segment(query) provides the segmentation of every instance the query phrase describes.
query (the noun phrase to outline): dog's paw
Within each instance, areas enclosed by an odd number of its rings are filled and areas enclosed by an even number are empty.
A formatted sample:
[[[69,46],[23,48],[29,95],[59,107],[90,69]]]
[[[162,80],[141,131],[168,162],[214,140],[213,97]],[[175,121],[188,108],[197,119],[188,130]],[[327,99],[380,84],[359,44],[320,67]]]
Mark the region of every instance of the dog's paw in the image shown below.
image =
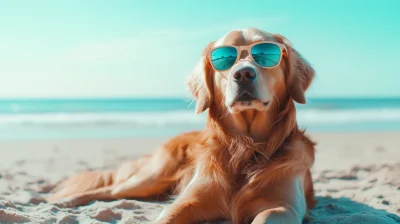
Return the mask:
[[[71,198],[66,198],[58,200],[51,201],[47,201],[51,204],[58,207],[63,208],[71,208],[79,206],[76,200],[75,199],[70,197]]]
[[[73,195],[75,196],[71,196],[63,198],[51,198],[47,199],[47,202],[58,207],[65,208],[71,208],[80,206],[84,205],[88,203],[87,198],[86,199],[85,195]]]

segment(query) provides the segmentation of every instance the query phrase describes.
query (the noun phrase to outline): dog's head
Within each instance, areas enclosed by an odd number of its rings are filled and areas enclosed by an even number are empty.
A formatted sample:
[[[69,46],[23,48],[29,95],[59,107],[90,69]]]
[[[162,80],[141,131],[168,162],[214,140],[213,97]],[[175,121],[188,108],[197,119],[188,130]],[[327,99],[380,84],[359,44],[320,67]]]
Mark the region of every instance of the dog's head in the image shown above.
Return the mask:
[[[197,102],[196,109],[196,113],[200,113],[209,108],[213,108],[225,119],[229,119],[229,117],[236,117],[241,115],[245,117],[251,113],[250,120],[254,120],[255,115],[260,113],[265,114],[283,107],[282,103],[286,103],[292,100],[302,104],[306,102],[304,95],[314,76],[314,70],[304,58],[294,49],[286,38],[280,35],[267,33],[256,29],[246,29],[242,30],[233,30],[218,40],[209,44],[205,49],[200,60],[189,77],[188,85],[191,92]],[[281,54],[275,60],[279,59],[279,63],[273,66],[263,66],[256,62],[256,54],[253,45],[262,42],[269,42],[279,47],[276,51]],[[230,62],[232,65],[224,70],[215,68],[216,60],[227,59],[225,56],[218,56],[219,58],[213,59],[213,52],[221,46],[233,46],[232,50],[236,48],[237,56],[234,64],[235,56],[227,56],[232,58]]]

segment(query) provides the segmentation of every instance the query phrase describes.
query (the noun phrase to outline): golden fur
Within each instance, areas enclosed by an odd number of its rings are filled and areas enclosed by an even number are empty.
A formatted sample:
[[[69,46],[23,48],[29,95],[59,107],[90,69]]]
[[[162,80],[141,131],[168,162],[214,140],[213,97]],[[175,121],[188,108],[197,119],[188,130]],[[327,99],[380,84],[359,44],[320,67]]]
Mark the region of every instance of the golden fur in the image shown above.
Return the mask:
[[[268,220],[286,223],[300,223],[305,214],[305,202],[307,209],[312,208],[315,204],[310,168],[314,162],[314,143],[297,126],[294,102],[305,103],[304,93],[313,79],[314,71],[311,67],[288,42],[283,36],[266,33],[256,29],[233,30],[223,38],[207,46],[199,63],[189,77],[188,86],[197,103],[195,112],[200,113],[208,109],[208,116],[205,130],[182,134],[170,140],[153,154],[125,164],[115,171],[105,172],[85,172],[69,178],[57,186],[49,199],[50,202],[61,202],[65,205],[74,206],[82,205],[94,200],[111,200],[123,198],[144,198],[169,194],[176,195],[175,200],[160,216],[156,223],[193,223],[221,219],[232,220],[234,224],[251,223],[264,223]],[[239,113],[230,113],[224,104],[224,90],[228,84],[225,75],[213,70],[206,54],[208,49],[219,44],[247,45],[262,40],[275,41],[286,45],[287,49],[279,66],[270,70],[262,68],[262,74],[272,80],[267,87],[274,96],[266,111],[246,110]]]

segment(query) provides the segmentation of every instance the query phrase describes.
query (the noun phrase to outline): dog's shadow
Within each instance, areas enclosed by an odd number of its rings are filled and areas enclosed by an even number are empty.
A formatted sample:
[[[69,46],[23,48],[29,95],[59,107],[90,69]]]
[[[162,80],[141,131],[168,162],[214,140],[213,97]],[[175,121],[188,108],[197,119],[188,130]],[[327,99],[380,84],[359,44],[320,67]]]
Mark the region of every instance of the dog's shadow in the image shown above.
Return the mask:
[[[318,203],[316,207],[310,211],[308,216],[304,219],[303,224],[395,224],[400,223],[400,217],[394,214],[389,213],[384,210],[380,210],[361,203],[357,202],[345,197],[338,198],[324,197],[317,197]],[[227,221],[219,221],[214,224],[231,224],[231,222]],[[268,221],[267,224],[271,224]]]
[[[337,198],[325,197],[317,197],[318,203],[316,207],[309,212],[309,216],[303,221],[303,224],[371,224],[385,224],[400,223],[400,217],[394,214],[389,213],[384,210],[379,210],[362,203],[356,202],[346,197]]]

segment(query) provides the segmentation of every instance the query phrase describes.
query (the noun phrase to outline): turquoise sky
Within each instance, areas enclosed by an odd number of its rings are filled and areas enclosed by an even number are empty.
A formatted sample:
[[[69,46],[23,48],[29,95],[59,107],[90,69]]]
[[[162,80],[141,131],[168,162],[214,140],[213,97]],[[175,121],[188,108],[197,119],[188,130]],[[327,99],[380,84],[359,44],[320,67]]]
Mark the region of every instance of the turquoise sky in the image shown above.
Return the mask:
[[[317,72],[317,77],[307,96],[312,97],[400,97],[400,0],[360,1],[352,0],[318,1],[236,1],[162,1],[92,1],[73,0],[65,1],[23,1],[0,1],[0,97],[152,97],[187,96],[185,77],[198,60],[201,52],[207,43],[219,37],[231,29],[253,27],[285,35],[313,66]]]

